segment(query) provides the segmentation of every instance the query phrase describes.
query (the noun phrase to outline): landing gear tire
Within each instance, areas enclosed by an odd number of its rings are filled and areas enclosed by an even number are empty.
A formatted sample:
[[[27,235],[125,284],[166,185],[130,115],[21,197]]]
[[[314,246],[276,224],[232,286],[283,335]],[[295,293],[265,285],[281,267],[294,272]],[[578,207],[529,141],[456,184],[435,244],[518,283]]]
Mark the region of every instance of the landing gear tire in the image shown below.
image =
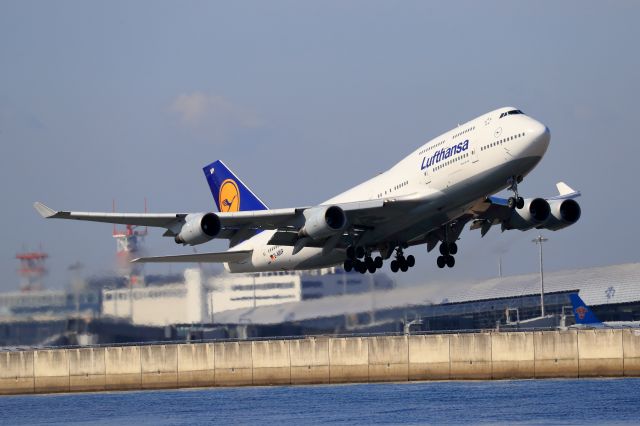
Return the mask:
[[[517,204],[517,201],[515,197],[509,197],[507,203],[508,207],[511,209],[515,209]]]
[[[367,271],[367,267],[365,263],[363,262],[359,262],[357,271],[362,274],[365,274]]]
[[[400,266],[400,270],[403,272],[407,272],[409,268],[409,267],[406,262],[402,262]]]
[[[522,197],[518,197],[516,201],[516,208],[518,209],[522,209],[524,207],[525,203],[524,199]]]
[[[344,262],[343,267],[346,273],[347,272],[351,272],[353,269],[354,265],[352,260],[350,259],[346,259]]]
[[[397,273],[399,269],[398,261],[397,260],[393,260],[390,265],[391,270],[393,273]]]
[[[346,255],[348,259],[355,259],[355,247],[351,246],[348,246],[346,250]]]
[[[372,265],[375,268],[374,262],[372,258],[370,257],[366,257],[365,256],[364,263],[368,270]]]
[[[375,267],[378,269],[382,268],[383,266],[383,260],[381,256],[377,256],[374,260]]]
[[[364,257],[365,255],[365,250],[363,247],[359,246],[358,245],[355,249],[355,254],[356,258],[360,259]]]
[[[377,257],[375,261],[371,256],[366,256],[363,263],[364,267],[365,270],[373,274],[378,268],[377,263],[378,265],[378,258],[379,260],[380,266],[382,266],[382,257]]]
[[[455,259],[454,257],[449,255],[445,259],[446,266],[450,268],[453,268],[455,264]]]
[[[440,251],[441,255],[445,256],[457,254],[458,248],[456,243],[454,242],[449,243],[445,242],[442,242],[440,246]]]
[[[407,256],[406,260],[408,267],[412,268],[415,264],[415,257],[412,255],[408,255],[410,256]]]
[[[446,263],[446,257],[444,256],[438,256],[437,261],[437,266],[441,269],[445,267]]]

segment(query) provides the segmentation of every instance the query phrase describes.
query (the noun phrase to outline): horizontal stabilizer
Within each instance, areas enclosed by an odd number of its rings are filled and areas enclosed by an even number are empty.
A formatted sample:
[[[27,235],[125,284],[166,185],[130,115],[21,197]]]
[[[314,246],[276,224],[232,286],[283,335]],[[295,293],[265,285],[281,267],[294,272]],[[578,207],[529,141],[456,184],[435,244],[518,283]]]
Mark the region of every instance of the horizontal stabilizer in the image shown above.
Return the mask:
[[[250,258],[252,254],[253,250],[244,250],[240,251],[233,251],[221,252],[203,253],[183,255],[158,256],[154,257],[144,257],[135,259],[130,262],[135,263],[234,263],[241,262]]]
[[[44,218],[49,218],[55,216],[57,212],[54,210],[39,202],[34,202],[34,207],[40,215]]]
[[[563,182],[557,182],[556,186],[560,195],[567,195],[576,192],[575,190],[570,187],[570,186]]]
[[[559,195],[554,197],[548,198],[548,200],[560,200],[577,198],[581,195],[580,191],[575,190],[565,183],[563,182],[558,182],[556,185]]]

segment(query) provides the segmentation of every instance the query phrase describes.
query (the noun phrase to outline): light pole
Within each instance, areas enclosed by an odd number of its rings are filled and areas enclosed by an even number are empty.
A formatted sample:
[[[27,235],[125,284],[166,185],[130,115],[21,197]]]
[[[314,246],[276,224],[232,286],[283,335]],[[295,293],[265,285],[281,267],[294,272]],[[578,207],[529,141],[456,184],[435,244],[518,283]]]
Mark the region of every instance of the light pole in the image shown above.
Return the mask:
[[[542,244],[549,240],[539,235],[531,241],[539,245],[539,259],[540,275],[541,297],[540,295],[541,301],[541,317],[545,317],[544,298],[544,286],[543,263],[543,259]]]

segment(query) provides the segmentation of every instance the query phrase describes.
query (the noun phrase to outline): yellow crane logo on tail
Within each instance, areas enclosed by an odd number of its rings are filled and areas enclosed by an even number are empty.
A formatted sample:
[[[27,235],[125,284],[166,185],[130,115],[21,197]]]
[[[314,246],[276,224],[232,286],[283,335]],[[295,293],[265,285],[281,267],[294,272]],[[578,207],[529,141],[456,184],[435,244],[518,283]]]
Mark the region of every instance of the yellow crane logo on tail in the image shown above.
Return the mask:
[[[238,212],[240,209],[240,194],[239,189],[235,181],[231,179],[226,179],[222,184],[219,191],[219,205],[222,212]]]

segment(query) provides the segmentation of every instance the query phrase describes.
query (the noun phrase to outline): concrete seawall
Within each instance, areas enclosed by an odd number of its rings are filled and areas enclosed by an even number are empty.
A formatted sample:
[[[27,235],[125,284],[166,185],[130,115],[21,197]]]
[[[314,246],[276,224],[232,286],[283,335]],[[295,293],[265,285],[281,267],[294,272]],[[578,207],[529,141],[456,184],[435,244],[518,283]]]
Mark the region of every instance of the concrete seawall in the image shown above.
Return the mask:
[[[640,376],[640,330],[606,330],[541,331],[533,332],[496,332],[399,336],[349,337],[313,337],[301,339],[107,347],[98,347],[0,352],[0,394],[12,394],[228,386],[339,383],[432,380],[453,380],[572,377],[605,377]]]

